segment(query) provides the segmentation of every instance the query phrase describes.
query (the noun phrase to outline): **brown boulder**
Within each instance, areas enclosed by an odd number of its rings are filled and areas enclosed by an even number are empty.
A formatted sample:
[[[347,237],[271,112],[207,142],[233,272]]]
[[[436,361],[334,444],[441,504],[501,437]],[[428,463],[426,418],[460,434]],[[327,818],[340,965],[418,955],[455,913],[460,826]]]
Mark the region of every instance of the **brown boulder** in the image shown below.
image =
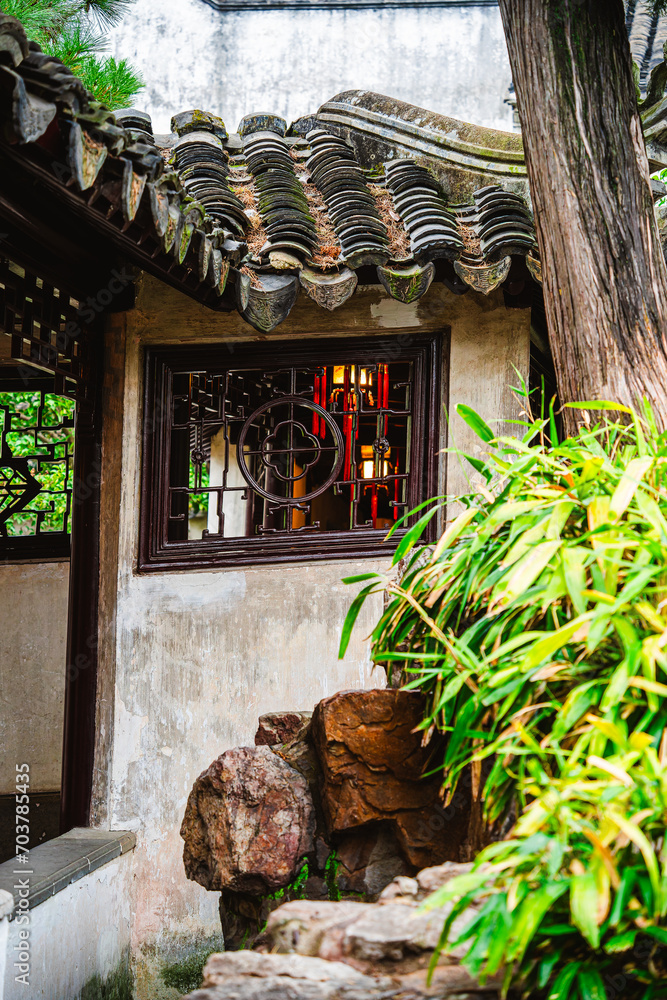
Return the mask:
[[[265,746],[250,748],[238,748],[225,752],[198,777],[189,796],[181,831],[184,842],[184,863],[187,876],[211,891],[225,889],[261,895],[287,885],[296,876],[305,855],[314,850],[314,809],[306,778]]]
[[[455,808],[444,809],[439,798],[441,779],[439,774],[425,779],[422,775],[438,762],[431,749],[421,747],[422,733],[415,729],[423,719],[424,701],[420,693],[389,689],[341,692],[319,703],[314,710],[311,732],[323,772],[321,800],[328,833],[334,834],[381,821],[390,821],[405,859],[415,869],[447,860],[458,860],[458,851],[467,829],[469,806],[467,795]]]
[[[311,722],[312,712],[278,712],[263,714],[258,721],[258,727],[255,737],[255,745],[275,746],[304,739]]]

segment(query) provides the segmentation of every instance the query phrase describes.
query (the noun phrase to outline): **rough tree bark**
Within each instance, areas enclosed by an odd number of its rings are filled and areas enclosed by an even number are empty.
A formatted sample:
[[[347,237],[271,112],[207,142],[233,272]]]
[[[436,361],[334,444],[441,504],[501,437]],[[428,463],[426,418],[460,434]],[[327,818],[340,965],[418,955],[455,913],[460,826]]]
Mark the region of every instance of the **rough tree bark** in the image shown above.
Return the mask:
[[[650,399],[660,423],[667,427],[667,275],[652,204],[648,166],[637,103],[622,0],[499,0],[515,85],[543,268],[545,304],[561,401],[607,399],[635,406],[644,394]],[[566,424],[571,430],[576,416],[570,409]]]

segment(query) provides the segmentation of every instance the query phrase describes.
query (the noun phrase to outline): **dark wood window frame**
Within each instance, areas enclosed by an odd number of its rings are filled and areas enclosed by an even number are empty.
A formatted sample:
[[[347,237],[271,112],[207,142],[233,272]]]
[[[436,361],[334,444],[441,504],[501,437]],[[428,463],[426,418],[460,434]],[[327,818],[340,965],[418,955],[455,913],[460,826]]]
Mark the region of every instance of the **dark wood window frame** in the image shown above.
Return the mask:
[[[298,537],[292,536],[167,541],[164,517],[167,484],[170,423],[159,415],[170,412],[169,372],[267,367],[279,365],[310,365],[326,360],[341,364],[358,362],[361,353],[369,360],[375,351],[378,359],[415,361],[415,384],[421,389],[414,401],[412,441],[420,456],[420,470],[410,481],[409,506],[413,507],[437,492],[437,454],[439,446],[439,414],[445,401],[441,395],[442,357],[448,357],[449,335],[447,330],[428,336],[400,330],[384,337],[341,338],[206,346],[149,348],[146,352],[139,558],[138,571],[182,570],[366,557],[380,557],[392,554],[405,529],[396,531],[389,542],[378,529],[329,531]]]

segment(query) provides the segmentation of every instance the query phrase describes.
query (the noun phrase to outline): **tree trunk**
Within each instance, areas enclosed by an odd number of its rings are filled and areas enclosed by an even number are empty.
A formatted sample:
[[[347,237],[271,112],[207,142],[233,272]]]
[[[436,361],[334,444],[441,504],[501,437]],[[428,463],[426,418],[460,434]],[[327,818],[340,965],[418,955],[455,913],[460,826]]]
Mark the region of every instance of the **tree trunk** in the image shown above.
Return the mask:
[[[645,394],[652,403],[659,423],[667,428],[667,274],[654,214],[647,159],[638,110],[622,0],[499,0],[516,90],[542,263],[546,311],[561,401],[611,400],[635,406]],[[566,427],[572,431],[578,418],[572,410],[566,412]]]

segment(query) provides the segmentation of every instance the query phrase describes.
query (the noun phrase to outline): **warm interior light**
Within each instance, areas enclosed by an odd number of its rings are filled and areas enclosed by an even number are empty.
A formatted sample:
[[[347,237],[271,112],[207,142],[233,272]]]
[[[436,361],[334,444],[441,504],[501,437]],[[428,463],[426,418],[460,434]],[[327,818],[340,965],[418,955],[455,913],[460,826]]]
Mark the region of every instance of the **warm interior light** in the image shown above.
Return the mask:
[[[354,385],[356,377],[355,366],[351,366],[335,365],[333,369],[333,385],[344,385],[345,373],[347,367],[349,371],[350,385]],[[372,373],[369,373],[364,367],[360,371],[360,386],[364,387],[372,385]]]
[[[375,456],[374,449],[372,445],[361,445],[361,456],[362,460],[373,460]],[[391,448],[389,447],[384,453],[385,458],[389,458],[391,455]]]
[[[371,479],[376,478],[375,473],[375,460],[364,460],[361,464],[362,468],[361,473],[363,479]],[[382,463],[382,471],[380,475],[383,478],[389,475],[389,462],[385,460]],[[366,446],[362,446],[362,455],[363,453],[363,448]]]

